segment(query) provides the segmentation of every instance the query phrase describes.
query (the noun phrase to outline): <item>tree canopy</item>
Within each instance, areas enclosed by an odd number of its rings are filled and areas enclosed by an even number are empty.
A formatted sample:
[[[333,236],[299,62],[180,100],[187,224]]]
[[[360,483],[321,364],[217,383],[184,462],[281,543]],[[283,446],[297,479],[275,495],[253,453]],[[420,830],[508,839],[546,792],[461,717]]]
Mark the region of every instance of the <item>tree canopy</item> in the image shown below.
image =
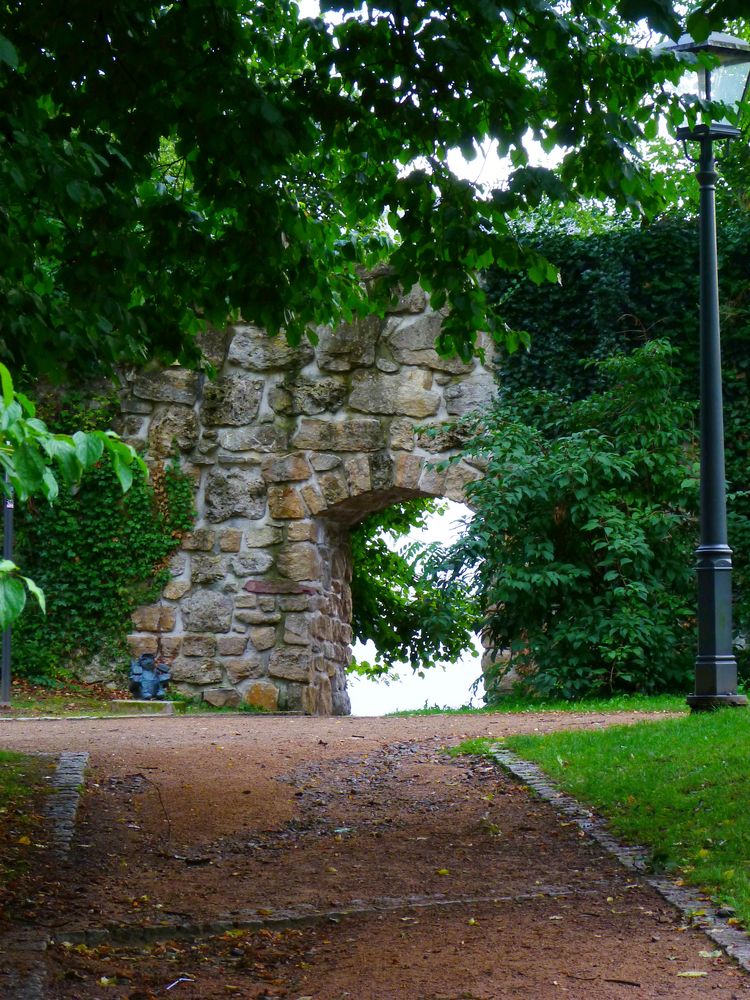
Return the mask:
[[[395,281],[422,283],[438,306],[447,299],[451,307],[440,346],[467,354],[480,326],[504,338],[502,314],[486,297],[477,272],[490,265],[527,269],[539,281],[555,272],[508,227],[508,216],[549,196],[557,200],[604,196],[645,215],[657,211],[665,178],[641,163],[635,150],[673,100],[661,84],[677,73],[675,58],[632,44],[637,24],[675,37],[682,29],[669,0],[515,0],[498,4],[489,0],[385,0],[376,6],[326,0],[320,8],[336,17],[301,18],[293,0],[180,0],[168,3],[139,0],[38,0],[4,5],[0,13],[0,211],[0,359],[18,372],[39,373],[110,368],[116,361],[156,358],[197,362],[196,332],[203,321],[224,322],[232,313],[296,339],[313,325],[337,320],[366,307],[361,269],[388,257]],[[486,140],[494,140],[512,165],[507,185],[490,195],[450,172],[445,157],[455,147],[471,159]],[[691,18],[697,32],[743,12],[733,0],[708,0]],[[530,166],[523,139],[529,131],[543,146],[565,150],[557,172]]]

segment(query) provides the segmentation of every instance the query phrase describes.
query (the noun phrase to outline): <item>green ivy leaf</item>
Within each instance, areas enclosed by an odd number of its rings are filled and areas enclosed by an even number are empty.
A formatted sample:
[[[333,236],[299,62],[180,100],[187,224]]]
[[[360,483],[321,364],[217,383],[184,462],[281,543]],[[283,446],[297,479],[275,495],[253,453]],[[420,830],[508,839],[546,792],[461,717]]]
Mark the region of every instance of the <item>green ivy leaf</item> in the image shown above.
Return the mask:
[[[26,590],[21,580],[9,575],[0,575],[0,631],[8,628],[20,615],[26,603]]]

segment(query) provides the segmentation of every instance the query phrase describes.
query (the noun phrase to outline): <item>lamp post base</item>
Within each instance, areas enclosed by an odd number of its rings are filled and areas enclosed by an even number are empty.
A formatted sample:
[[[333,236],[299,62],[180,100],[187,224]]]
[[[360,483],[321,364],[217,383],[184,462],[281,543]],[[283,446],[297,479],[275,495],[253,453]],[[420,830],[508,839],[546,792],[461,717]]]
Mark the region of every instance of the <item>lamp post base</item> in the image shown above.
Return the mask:
[[[716,694],[712,695],[704,694],[694,694],[688,696],[686,700],[692,712],[707,711],[711,711],[724,706],[733,707],[746,707],[749,701],[745,695],[737,694]]]

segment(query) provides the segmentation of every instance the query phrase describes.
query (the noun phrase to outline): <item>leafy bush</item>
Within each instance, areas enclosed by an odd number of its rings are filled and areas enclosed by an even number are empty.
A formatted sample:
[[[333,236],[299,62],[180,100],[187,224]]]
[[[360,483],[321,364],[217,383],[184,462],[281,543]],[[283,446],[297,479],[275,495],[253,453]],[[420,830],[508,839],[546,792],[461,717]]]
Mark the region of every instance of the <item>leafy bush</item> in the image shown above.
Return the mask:
[[[480,595],[487,614],[486,632],[495,651],[510,650],[510,658],[499,670],[514,668],[540,693],[574,697],[633,691],[646,693],[685,689],[690,680],[695,649],[693,551],[696,536],[697,476],[691,406],[676,393],[678,377],[670,362],[675,352],[666,342],[653,342],[629,355],[619,354],[595,364],[605,388],[577,401],[560,392],[529,390],[501,398],[488,413],[474,418],[465,452],[486,462],[485,478],[467,489],[476,515],[449,556],[452,577],[472,584]]]

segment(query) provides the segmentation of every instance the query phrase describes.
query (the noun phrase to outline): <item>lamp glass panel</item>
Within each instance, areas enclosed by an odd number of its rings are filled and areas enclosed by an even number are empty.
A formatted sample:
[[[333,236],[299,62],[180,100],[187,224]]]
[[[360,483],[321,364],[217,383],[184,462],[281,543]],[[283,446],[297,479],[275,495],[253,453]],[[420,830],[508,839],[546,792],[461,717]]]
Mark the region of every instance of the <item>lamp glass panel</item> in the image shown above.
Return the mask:
[[[711,97],[713,101],[721,102],[733,107],[740,103],[745,93],[750,67],[749,63],[732,63],[718,66],[711,70]]]

